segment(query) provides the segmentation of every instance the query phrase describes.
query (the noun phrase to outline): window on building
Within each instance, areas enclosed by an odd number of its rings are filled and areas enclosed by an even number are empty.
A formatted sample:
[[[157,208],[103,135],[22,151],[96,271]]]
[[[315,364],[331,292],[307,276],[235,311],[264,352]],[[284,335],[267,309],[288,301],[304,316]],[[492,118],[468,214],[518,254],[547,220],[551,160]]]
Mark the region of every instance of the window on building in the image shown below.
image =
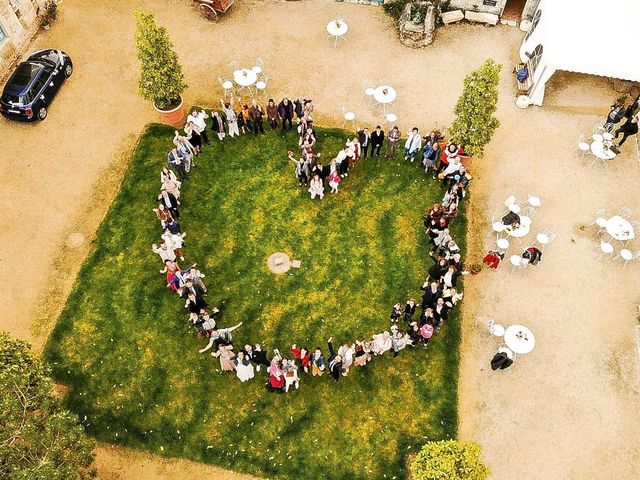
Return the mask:
[[[537,11],[534,16],[531,26],[526,36],[525,37],[525,41],[529,38],[537,26],[540,20],[541,14],[541,10],[537,10]]]
[[[1,23],[0,26],[0,44],[2,44],[8,37],[8,36]]]
[[[538,44],[530,56],[531,72],[529,73],[533,73],[536,72],[537,67],[540,62],[543,51],[543,46]]]

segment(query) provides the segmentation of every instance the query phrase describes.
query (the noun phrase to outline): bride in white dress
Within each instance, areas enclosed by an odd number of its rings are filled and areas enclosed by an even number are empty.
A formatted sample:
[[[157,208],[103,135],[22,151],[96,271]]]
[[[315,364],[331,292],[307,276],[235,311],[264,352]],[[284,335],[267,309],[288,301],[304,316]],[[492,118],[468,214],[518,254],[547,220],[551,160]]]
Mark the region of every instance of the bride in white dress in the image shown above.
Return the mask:
[[[236,374],[240,381],[244,382],[254,378],[254,367],[249,357],[245,355],[244,351],[239,351],[234,362],[236,365]]]

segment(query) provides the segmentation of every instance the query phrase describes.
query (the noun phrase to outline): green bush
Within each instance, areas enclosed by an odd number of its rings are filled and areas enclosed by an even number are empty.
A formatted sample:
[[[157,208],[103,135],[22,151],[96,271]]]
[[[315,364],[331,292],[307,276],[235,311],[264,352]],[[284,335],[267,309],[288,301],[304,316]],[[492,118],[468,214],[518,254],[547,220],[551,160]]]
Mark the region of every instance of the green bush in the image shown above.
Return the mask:
[[[472,442],[461,443],[454,440],[427,442],[416,456],[411,464],[410,469],[413,480],[485,480],[490,473],[488,468],[482,460],[480,446]]]
[[[183,81],[182,67],[165,28],[157,25],[153,14],[138,10],[135,14],[137,27],[135,38],[137,49],[137,56],[140,63],[141,74],[138,86],[141,97],[154,103],[159,109],[167,109],[179,103],[180,95],[186,90],[187,86]]]
[[[5,332],[0,332],[0,479],[33,480],[82,480],[95,477],[95,473],[91,467],[93,460],[93,442],[88,440],[76,416],[60,408],[58,400],[52,395],[52,383],[48,376],[48,370],[41,360],[32,354],[28,343],[13,339]]]
[[[449,130],[453,138],[460,144],[464,145],[466,154],[477,157],[483,157],[484,148],[490,141],[495,131],[501,123],[493,116],[497,109],[499,73],[502,67],[490,58],[480,68],[467,75],[464,80],[464,90],[457,102],[454,110],[456,117]]]

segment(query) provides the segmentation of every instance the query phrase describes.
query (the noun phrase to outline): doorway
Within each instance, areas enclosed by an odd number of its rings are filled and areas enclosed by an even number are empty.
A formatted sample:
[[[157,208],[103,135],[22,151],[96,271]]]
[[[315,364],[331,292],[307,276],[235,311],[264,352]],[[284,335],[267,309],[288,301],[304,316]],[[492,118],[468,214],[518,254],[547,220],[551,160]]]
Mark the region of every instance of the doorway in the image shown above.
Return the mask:
[[[507,0],[501,16],[502,23],[507,23],[510,25],[517,26],[521,20],[522,16],[525,6],[527,0]]]

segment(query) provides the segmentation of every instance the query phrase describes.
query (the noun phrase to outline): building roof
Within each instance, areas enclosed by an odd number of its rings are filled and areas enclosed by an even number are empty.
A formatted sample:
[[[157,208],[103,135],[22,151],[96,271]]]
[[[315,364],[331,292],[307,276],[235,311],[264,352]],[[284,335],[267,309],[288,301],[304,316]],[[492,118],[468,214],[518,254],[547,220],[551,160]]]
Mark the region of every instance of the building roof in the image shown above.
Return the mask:
[[[640,0],[542,0],[538,8],[541,12],[540,20],[531,39],[543,45],[543,62],[556,69],[604,76],[633,81],[640,81]]]

